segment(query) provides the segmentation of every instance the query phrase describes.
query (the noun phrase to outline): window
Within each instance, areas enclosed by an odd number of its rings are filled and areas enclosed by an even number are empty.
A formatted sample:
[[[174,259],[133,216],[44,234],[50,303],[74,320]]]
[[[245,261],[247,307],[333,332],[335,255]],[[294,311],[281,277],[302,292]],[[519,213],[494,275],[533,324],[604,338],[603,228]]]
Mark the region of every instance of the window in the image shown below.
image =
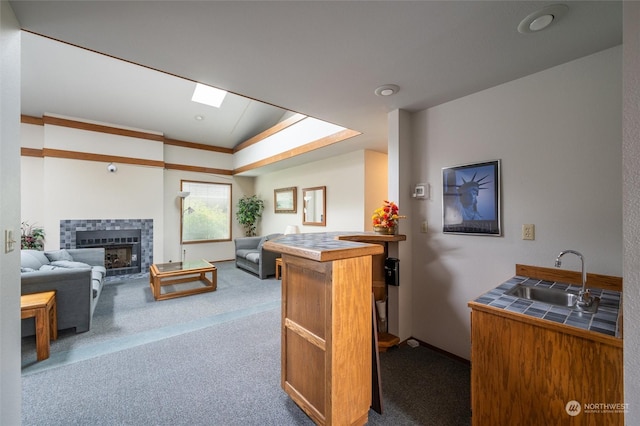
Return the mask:
[[[231,241],[231,184],[214,183],[181,180],[181,191],[189,194],[181,199],[181,231],[182,243],[191,243],[221,241]]]

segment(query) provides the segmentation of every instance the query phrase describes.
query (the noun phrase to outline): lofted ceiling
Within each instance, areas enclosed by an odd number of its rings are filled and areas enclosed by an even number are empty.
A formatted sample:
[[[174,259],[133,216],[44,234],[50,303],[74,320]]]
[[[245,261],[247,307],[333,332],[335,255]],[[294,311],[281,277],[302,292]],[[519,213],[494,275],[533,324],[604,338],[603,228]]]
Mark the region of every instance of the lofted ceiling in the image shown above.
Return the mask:
[[[37,116],[50,113],[162,132],[169,138],[230,148],[278,122],[291,110],[361,132],[360,136],[255,171],[255,174],[364,148],[386,152],[387,113],[398,108],[416,112],[622,43],[622,1],[563,1],[569,10],[550,27],[537,33],[521,34],[516,29],[522,19],[544,6],[560,2],[528,1],[36,1],[9,1],[22,28],[31,33],[24,33],[22,56],[22,114]],[[233,92],[219,111],[190,101],[194,80]],[[384,84],[397,84],[400,92],[387,98],[374,95],[374,88]],[[195,115],[203,115],[205,120],[197,121]]]
[[[225,98],[222,106],[218,108],[191,101],[196,82],[94,52],[27,32],[23,32],[21,58],[21,90],[22,114],[38,117],[46,113],[86,119],[164,133],[167,138],[231,148],[279,122],[288,113],[284,109],[245,97],[230,93]]]

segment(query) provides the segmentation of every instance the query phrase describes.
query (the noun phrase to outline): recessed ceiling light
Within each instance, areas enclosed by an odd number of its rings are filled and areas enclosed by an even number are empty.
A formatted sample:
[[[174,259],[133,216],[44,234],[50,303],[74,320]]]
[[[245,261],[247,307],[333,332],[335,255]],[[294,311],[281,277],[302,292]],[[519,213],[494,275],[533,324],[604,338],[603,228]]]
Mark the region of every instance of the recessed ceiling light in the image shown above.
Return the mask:
[[[539,31],[545,28],[551,24],[554,19],[554,15],[547,14],[539,17],[533,20],[529,25],[529,29],[532,31]]]
[[[379,96],[384,96],[382,97],[390,96],[395,94],[399,91],[399,87],[396,85],[390,84],[386,84],[388,85],[383,85],[375,89],[374,93]]]
[[[196,83],[196,87],[192,96],[192,101],[200,103],[218,108],[220,107],[228,91],[226,91],[209,86],[200,83]]]
[[[195,115],[194,118],[197,121],[203,121],[205,117],[201,115]]]
[[[543,30],[556,21],[570,9],[565,4],[556,4],[554,5],[550,5],[530,14],[521,21],[517,28],[519,32],[524,34],[537,32]]]

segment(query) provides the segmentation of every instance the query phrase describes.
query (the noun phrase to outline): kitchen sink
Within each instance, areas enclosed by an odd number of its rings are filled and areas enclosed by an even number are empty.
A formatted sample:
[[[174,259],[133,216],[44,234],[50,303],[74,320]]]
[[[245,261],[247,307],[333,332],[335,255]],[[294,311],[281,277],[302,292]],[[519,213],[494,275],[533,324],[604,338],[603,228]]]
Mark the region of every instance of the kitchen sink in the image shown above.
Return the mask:
[[[566,292],[561,290],[541,287],[528,286],[520,284],[518,284],[504,294],[539,302],[572,308],[575,307],[578,299],[578,295]]]

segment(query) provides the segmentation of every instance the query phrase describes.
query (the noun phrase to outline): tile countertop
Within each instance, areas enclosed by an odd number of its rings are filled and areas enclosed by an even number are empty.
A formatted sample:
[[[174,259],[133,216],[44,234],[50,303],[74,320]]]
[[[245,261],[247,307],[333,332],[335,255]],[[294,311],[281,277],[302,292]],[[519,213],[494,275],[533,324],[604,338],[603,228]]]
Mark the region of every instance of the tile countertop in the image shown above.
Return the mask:
[[[312,260],[322,262],[361,256],[384,254],[382,245],[369,243],[400,241],[406,240],[406,235],[382,235],[369,232],[320,232],[318,233],[311,233],[291,234],[276,238],[265,242],[264,248],[271,251],[298,256]]]
[[[621,297],[621,292],[588,287],[592,296],[597,296],[601,298],[600,304],[597,313],[593,314],[579,311],[568,308],[510,296],[503,294],[518,284],[558,289],[577,294],[581,288],[580,286],[516,275],[512,278],[474,300],[477,303],[509,311],[574,327],[615,337],[619,337],[619,326],[618,322]]]

